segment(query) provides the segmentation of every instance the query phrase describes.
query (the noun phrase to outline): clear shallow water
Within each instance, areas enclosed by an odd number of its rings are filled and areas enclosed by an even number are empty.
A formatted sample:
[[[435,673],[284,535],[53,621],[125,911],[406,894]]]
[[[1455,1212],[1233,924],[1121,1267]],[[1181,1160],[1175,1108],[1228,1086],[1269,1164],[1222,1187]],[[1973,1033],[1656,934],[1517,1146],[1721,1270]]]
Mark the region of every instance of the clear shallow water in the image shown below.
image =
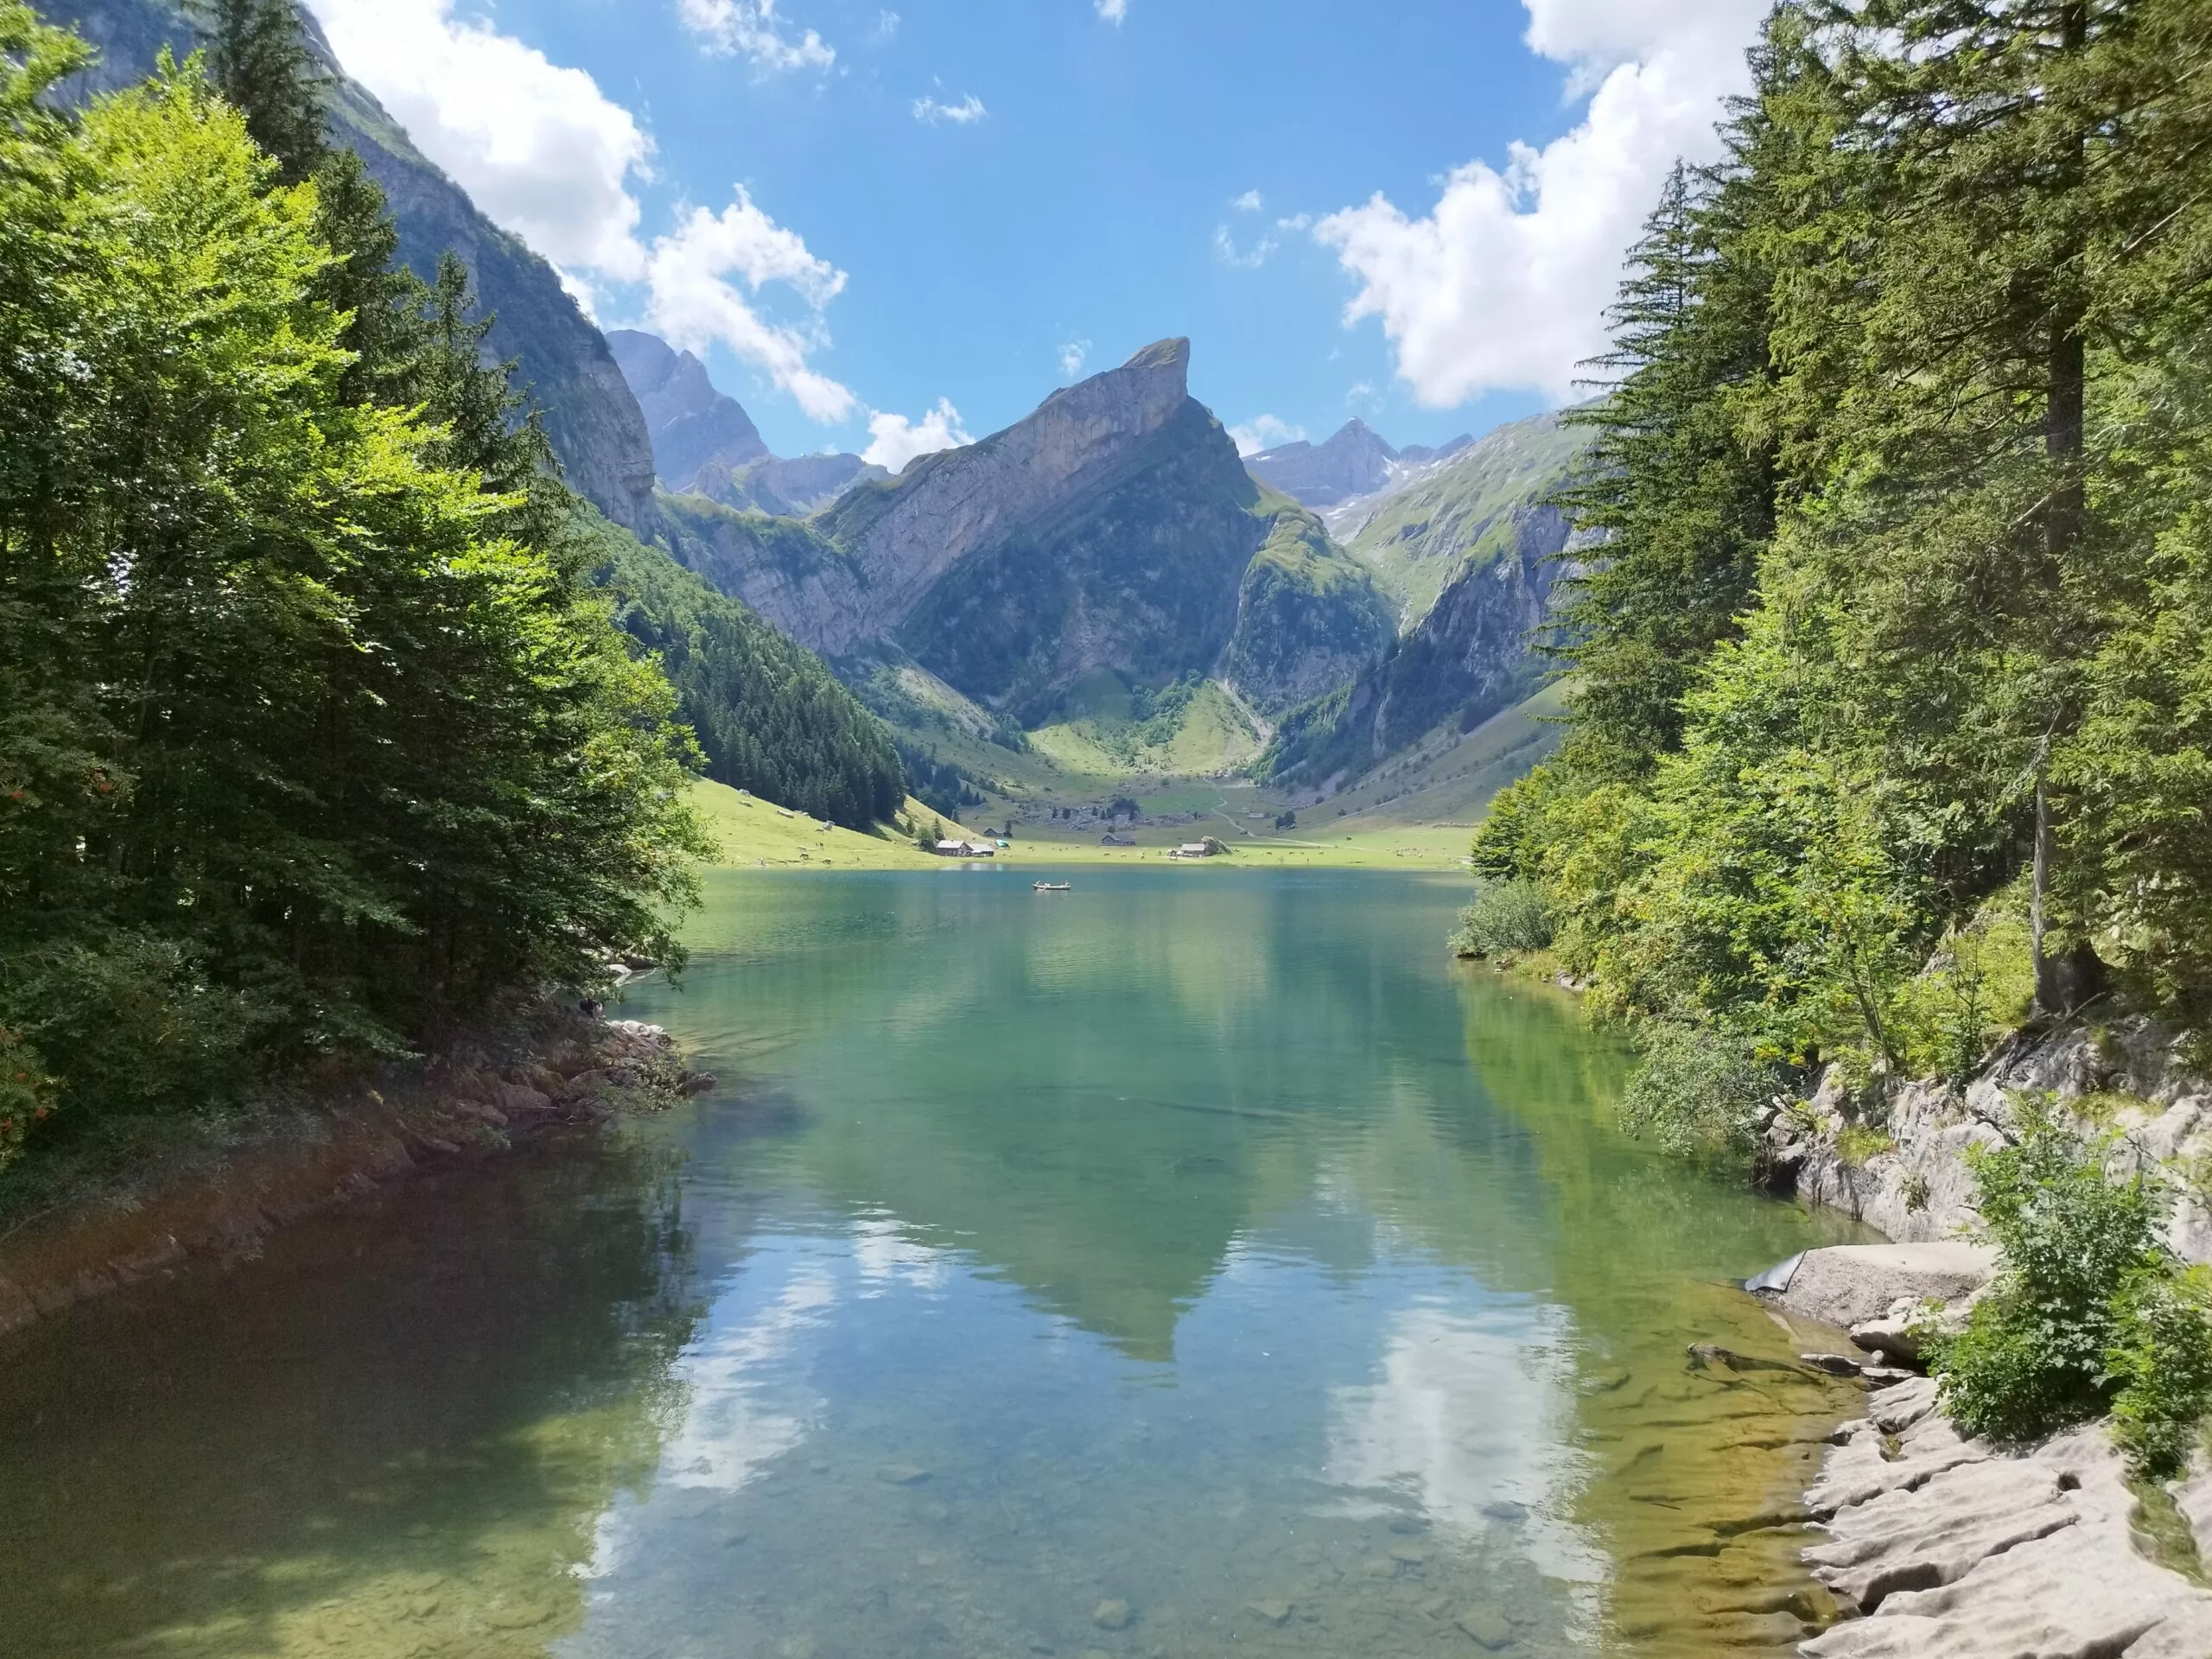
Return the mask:
[[[278,1235],[258,1261],[108,1300],[0,1343],[0,1653],[836,1659],[838,1656],[1348,1655],[1626,1652],[1780,1651],[1818,1605],[1792,1573],[1789,1504],[1848,1395],[1828,1382],[1690,1370],[1691,1340],[1781,1357],[1802,1347],[1726,1282],[1838,1232],[1836,1224],[1704,1180],[1624,1141],[1609,1125],[1623,1061],[1564,999],[1444,961],[1454,887],[1389,874],[1154,871],[1082,872],[1072,893],[1038,896],[1011,871],[721,879],[682,988],[649,982],[625,1010],[683,1034],[722,1085],[667,1117],[523,1153]]]

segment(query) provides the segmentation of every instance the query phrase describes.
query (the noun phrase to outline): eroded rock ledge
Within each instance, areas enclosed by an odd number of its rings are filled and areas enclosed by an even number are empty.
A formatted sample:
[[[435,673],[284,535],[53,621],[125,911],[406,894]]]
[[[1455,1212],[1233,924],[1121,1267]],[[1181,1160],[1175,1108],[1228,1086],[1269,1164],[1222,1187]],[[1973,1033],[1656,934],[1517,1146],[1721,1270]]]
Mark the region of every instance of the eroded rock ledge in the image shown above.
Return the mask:
[[[1759,1275],[1748,1288],[1783,1312],[1850,1329],[1854,1343],[1878,1354],[1859,1367],[1872,1388],[1868,1417],[1839,1430],[1804,1505],[1827,1538],[1803,1554],[1815,1578],[1834,1594],[1847,1618],[1798,1649],[1813,1659],[2196,1659],[2212,1654],[2212,1592],[2162,1562],[2143,1535],[2142,1496],[2128,1484],[2125,1462],[2102,1427],[2094,1426],[2024,1448],[2001,1448],[1961,1436],[1939,1408],[1936,1382],[1897,1367],[1916,1358],[1911,1313],[1934,1304],[1955,1317],[1982,1291],[1997,1267],[1993,1250],[1957,1241],[1831,1248],[1809,1251]],[[2167,1489],[2203,1556],[2212,1557],[2212,1472]]]
[[[2212,1652],[2212,1593],[2152,1560],[2135,1540],[2139,1499],[2126,1482],[2124,1461],[2101,1427],[2092,1427],[2016,1452],[1961,1438],[1937,1408],[1934,1381],[1915,1376],[1876,1391],[1868,1419],[1845,1427],[1806,1503],[1829,1537],[1805,1553],[1815,1576],[1865,1617],[1846,1620],[1799,1648],[1811,1659],[2200,1659]]]

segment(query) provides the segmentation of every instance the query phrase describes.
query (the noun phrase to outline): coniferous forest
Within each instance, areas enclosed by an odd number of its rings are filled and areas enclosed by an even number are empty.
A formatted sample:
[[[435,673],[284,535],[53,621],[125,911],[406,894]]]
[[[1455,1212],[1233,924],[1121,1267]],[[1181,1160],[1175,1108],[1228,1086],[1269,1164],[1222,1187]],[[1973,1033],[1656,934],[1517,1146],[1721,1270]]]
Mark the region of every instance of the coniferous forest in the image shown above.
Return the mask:
[[[213,52],[73,116],[50,94],[86,53],[13,0],[0,6],[0,1139],[11,1146],[49,1113],[202,1102],[316,1056],[394,1052],[505,987],[586,981],[612,950],[660,950],[702,842],[683,796],[693,747],[659,666],[630,649],[588,572],[599,557],[499,367],[485,365],[458,264],[427,285],[398,265],[382,199],[350,151],[324,148],[312,71],[289,7],[215,7]]]
[[[2212,1008],[2212,9],[2199,0],[1803,0],[1776,10],[1754,57],[1756,91],[1730,111],[1719,164],[1678,171],[1651,216],[1618,302],[1591,466],[1567,503],[1603,545],[1578,569],[1554,647],[1572,682],[1572,721],[1562,753],[1503,797],[1477,837],[1476,864],[1495,889],[1541,899],[1544,932],[1607,1009],[1660,1022],[1659,1052],[1707,1102],[1761,1098],[1817,1061],[1843,1059],[1872,1075],[1963,1075],[1996,1033],[2032,1014],[2148,1010],[2201,1030]]]

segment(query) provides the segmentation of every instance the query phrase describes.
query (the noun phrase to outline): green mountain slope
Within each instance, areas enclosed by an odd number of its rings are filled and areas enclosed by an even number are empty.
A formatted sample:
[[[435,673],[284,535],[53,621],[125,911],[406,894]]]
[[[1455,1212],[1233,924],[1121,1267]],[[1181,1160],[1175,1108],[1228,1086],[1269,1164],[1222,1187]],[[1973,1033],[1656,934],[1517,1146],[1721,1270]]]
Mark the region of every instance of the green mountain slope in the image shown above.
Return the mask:
[[[617,596],[617,621],[638,643],[658,655],[681,699],[679,716],[697,735],[710,779],[855,830],[888,820],[899,810],[906,792],[906,772],[887,732],[817,657],[690,572],[594,513],[581,526],[596,558],[596,579]]]
[[[1586,434],[1553,414],[1502,428],[1439,465],[1422,469],[1397,492],[1331,512],[1351,536],[1348,550],[1401,604],[1402,634],[1395,649],[1349,683],[1287,715],[1261,769],[1281,787],[1332,794],[1447,723],[1465,733],[1532,695],[1542,681],[1547,666],[1535,645],[1549,617],[1572,533],[1565,515],[1548,501],[1570,477],[1586,446]]]
[[[1560,414],[1548,414],[1498,428],[1440,464],[1421,468],[1387,493],[1333,508],[1325,515],[1332,531],[1400,607],[1402,629],[1410,631],[1427,613],[1466,560],[1495,557],[1515,535],[1515,516],[1541,503],[1556,490],[1588,445],[1588,432],[1565,425]]]

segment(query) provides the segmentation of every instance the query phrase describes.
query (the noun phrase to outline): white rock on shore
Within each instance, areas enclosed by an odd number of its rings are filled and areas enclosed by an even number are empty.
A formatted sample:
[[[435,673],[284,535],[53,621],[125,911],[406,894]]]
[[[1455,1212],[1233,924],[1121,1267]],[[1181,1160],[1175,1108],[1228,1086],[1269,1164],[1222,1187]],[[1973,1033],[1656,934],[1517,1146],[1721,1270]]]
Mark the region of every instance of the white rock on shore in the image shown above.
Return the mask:
[[[1986,1245],[1957,1241],[1831,1247],[1810,1250],[1752,1284],[1755,1293],[1767,1295],[1791,1313],[1847,1330],[1887,1318],[1900,1300],[1948,1303],[1968,1298],[1989,1281],[1996,1269],[1996,1252]],[[1770,1291],[1764,1281],[1777,1278],[1783,1281]]]
[[[2126,1484],[2124,1461],[2101,1427],[2079,1431],[2019,1453],[1961,1438],[1936,1408],[1935,1382],[1917,1378],[1875,1395],[1869,1420],[1848,1427],[1806,1501],[1831,1538],[1806,1553],[1815,1577],[1867,1616],[1838,1624],[1799,1649],[1809,1659],[2202,1659],[2212,1653],[2212,1594],[2145,1557],[2133,1540],[2137,1499]]]

